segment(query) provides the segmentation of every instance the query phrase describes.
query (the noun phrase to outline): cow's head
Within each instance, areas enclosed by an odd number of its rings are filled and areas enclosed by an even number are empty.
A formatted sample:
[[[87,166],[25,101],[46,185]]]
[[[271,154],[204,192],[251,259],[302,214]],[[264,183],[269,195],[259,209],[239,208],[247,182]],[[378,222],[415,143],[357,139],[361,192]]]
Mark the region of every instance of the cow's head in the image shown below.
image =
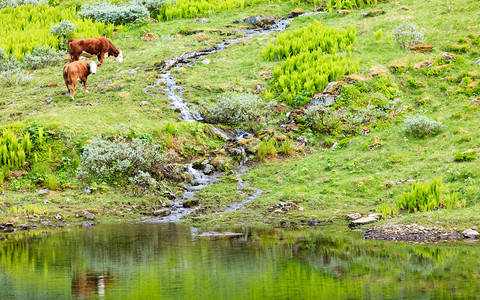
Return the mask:
[[[118,54],[115,58],[116,61],[120,63],[123,62],[123,58],[122,51],[120,50],[118,50]]]
[[[97,65],[93,60],[90,64],[90,72],[91,74],[95,74],[97,70]]]

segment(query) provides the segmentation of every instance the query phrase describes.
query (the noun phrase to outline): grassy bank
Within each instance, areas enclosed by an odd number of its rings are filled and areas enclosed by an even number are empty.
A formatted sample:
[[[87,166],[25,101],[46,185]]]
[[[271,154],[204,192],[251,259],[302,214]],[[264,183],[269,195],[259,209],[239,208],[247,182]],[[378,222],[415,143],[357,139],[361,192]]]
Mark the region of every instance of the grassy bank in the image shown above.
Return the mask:
[[[467,228],[478,224],[480,167],[478,163],[478,105],[469,105],[478,97],[479,61],[480,10],[474,0],[463,0],[455,3],[440,1],[407,1],[384,3],[343,14],[334,11],[294,19],[287,30],[298,30],[318,21],[327,26],[339,29],[353,27],[357,33],[349,54],[359,63],[358,75],[367,80],[342,88],[340,99],[334,107],[338,111],[348,107],[353,115],[369,105],[384,113],[377,119],[348,130],[341,126],[328,132],[301,117],[297,119],[298,130],[284,133],[288,140],[306,136],[309,141],[304,149],[288,156],[277,153],[264,159],[253,157],[248,164],[250,171],[242,175],[233,172],[195,194],[201,208],[184,222],[202,225],[227,224],[302,224],[311,219],[328,219],[344,224],[346,214],[356,212],[364,214],[394,209],[399,197],[412,189],[413,181],[430,182],[435,177],[440,178],[447,191],[455,194],[466,206],[411,214],[401,209],[390,221]],[[42,180],[33,180],[33,158],[26,170],[10,170],[3,180],[3,193],[0,199],[0,222],[28,222],[24,215],[43,215],[52,220],[58,213],[69,222],[80,222],[86,211],[91,211],[104,221],[148,217],[169,201],[166,189],[178,195],[183,191],[178,178],[159,177],[162,188],[144,193],[118,178],[94,179],[88,183],[76,178],[76,164],[65,164],[65,158],[80,163],[82,152],[98,134],[109,140],[119,136],[130,139],[140,138],[161,145],[163,153],[176,154],[170,162],[177,163],[204,156],[225,143],[205,124],[186,124],[170,109],[167,96],[156,82],[160,75],[155,69],[155,64],[181,54],[212,46],[226,38],[241,36],[239,30],[249,25],[237,21],[246,16],[259,15],[282,18],[295,8],[313,10],[313,5],[288,3],[257,4],[210,15],[206,24],[184,19],[134,26],[114,34],[111,41],[124,52],[125,61],[121,65],[108,57],[97,74],[89,77],[90,95],[78,87],[74,103],[66,94],[62,76],[63,64],[42,68],[30,74],[33,79],[24,85],[2,86],[0,93],[0,130],[10,129],[19,134],[32,127],[52,133],[47,140],[55,151],[48,157],[48,147],[34,150],[50,159],[49,170],[41,174]],[[266,79],[282,61],[265,59],[262,52],[279,34],[268,34],[244,40],[208,57],[210,64],[201,63],[175,70],[173,74],[185,89],[184,97],[199,108],[210,106],[225,91],[249,92],[290,104],[301,103],[313,95],[297,90],[298,95],[290,98],[275,89],[275,78]],[[428,43],[435,45],[434,51],[423,53],[400,48],[392,34],[406,19],[417,26]],[[413,134],[408,131],[406,121],[420,115],[443,124],[437,133]],[[228,206],[246,199],[258,189],[263,192],[243,209],[228,211]],[[275,213],[274,205],[289,201],[304,209]],[[46,174],[54,174],[60,184],[54,189],[47,187]],[[364,17],[359,14],[375,9],[385,9],[387,13],[372,17]],[[285,115],[283,111],[267,127],[273,130]],[[373,76],[370,69],[376,66],[385,67],[384,74]],[[154,34],[159,38],[151,42],[140,38],[146,32]],[[441,58],[445,51],[459,56],[448,61]],[[414,64],[429,60],[432,67],[416,68]],[[39,195],[39,189],[50,189],[48,195]],[[266,87],[267,93],[257,89],[259,85]],[[89,195],[85,191],[86,186],[93,190]]]

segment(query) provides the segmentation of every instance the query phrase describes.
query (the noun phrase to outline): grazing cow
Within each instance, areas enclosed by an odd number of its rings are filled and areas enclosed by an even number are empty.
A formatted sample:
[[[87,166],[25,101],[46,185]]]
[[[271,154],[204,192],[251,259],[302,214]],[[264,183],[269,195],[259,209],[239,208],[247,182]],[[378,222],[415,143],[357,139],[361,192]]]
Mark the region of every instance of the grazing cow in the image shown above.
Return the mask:
[[[87,85],[87,79],[90,74],[96,74],[97,65],[95,62],[77,61],[68,64],[64,66],[63,73],[63,77],[69,93],[73,101],[74,99],[75,88],[77,81],[79,81],[84,84],[85,90],[88,94]]]
[[[84,54],[87,56],[90,55],[97,55],[99,62],[98,67],[101,67],[104,58],[110,55],[114,56],[117,61],[121,63],[123,60],[122,52],[114,46],[110,40],[106,38],[102,37],[94,37],[96,38],[76,39],[72,38],[68,40],[68,49],[70,56],[70,62],[78,61],[80,57]]]

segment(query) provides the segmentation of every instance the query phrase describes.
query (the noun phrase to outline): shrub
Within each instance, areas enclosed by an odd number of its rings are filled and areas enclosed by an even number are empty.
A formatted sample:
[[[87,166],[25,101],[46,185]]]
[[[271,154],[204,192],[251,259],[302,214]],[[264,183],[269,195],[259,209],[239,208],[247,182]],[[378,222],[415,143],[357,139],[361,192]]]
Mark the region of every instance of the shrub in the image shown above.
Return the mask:
[[[404,130],[409,134],[422,138],[427,136],[436,135],[442,130],[443,126],[442,122],[432,120],[425,116],[421,115],[417,116],[410,117],[405,119],[405,125]]]
[[[56,175],[54,174],[47,174],[45,178],[45,187],[50,190],[57,190],[59,187],[58,179]]]
[[[52,25],[50,33],[60,40],[60,48],[63,49],[67,49],[67,42],[69,38],[73,37],[73,33],[76,29],[76,27],[71,21],[67,20],[63,20],[57,25]]]
[[[57,51],[51,47],[47,47],[43,48],[39,46],[33,50],[31,54],[26,54],[24,58],[24,62],[27,68],[32,69],[37,69],[48,66],[54,66],[60,64],[63,60],[63,56],[67,55],[65,51]]]
[[[94,2],[91,4],[86,4],[82,6],[79,15],[86,18],[93,19],[100,22],[118,24],[123,24],[133,22],[138,19],[148,17],[149,13],[148,9],[144,6],[135,1],[134,1],[119,5],[112,4],[108,2]]]
[[[257,150],[257,156],[261,159],[263,159],[268,156],[272,156],[272,157],[276,155],[275,143],[275,139],[271,138],[272,139],[264,140],[259,144],[258,152]]]
[[[217,102],[209,106],[206,110],[202,112],[202,117],[207,121],[213,123],[219,123],[235,125],[242,125],[250,129],[256,128],[260,125],[267,123],[273,112],[273,108],[276,103],[272,101],[267,103],[255,95],[248,93],[225,92],[225,93],[219,95]]]
[[[320,133],[327,134],[333,134],[338,133],[341,129],[342,121],[346,115],[344,110],[331,110],[321,105],[314,105],[307,108],[305,112],[305,117],[306,125],[316,131]]]
[[[422,183],[418,182],[414,183],[411,191],[402,194],[396,203],[399,208],[407,210],[411,212],[424,211],[429,211],[441,208],[455,208],[465,206],[465,202],[461,203],[456,194],[452,192],[448,193],[446,191],[446,187],[442,185],[441,179],[435,178],[429,183]]]
[[[406,49],[411,46],[417,44],[423,43],[425,40],[423,33],[417,28],[417,25],[413,24],[408,21],[404,21],[394,30],[392,34],[394,39],[397,43],[401,49]]]
[[[294,151],[292,147],[291,141],[290,139],[286,139],[277,149],[278,152],[283,154],[287,156],[292,155]]]
[[[81,158],[84,168],[83,170],[79,170],[79,176],[88,179],[93,179],[97,178],[107,181],[113,181],[117,180],[122,181],[132,177],[131,182],[147,182],[145,172],[152,176],[161,177],[163,165],[171,159],[164,155],[160,145],[147,143],[143,140],[134,138],[130,141],[120,137],[112,140],[106,140],[99,138],[94,139],[91,143],[85,146]]]
[[[0,74],[0,82],[8,86],[24,85],[29,82],[33,79],[33,75],[23,73],[20,69],[17,69],[13,70],[8,70],[1,73]]]
[[[23,5],[36,5],[47,4],[47,2],[43,0],[4,0],[0,1],[0,9],[8,7],[15,7]]]

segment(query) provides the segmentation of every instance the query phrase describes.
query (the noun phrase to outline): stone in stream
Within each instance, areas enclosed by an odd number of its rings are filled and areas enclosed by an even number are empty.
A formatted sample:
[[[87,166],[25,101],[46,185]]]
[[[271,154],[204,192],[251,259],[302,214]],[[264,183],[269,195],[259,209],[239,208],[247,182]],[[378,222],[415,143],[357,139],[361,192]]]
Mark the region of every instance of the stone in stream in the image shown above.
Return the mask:
[[[350,213],[352,214],[348,214],[347,217],[350,220],[356,220],[361,218],[363,216],[359,213]]]
[[[95,219],[95,215],[92,213],[87,211],[84,215],[86,219],[93,220]]]
[[[183,207],[187,208],[191,208],[199,205],[199,200],[197,199],[187,199],[183,201]]]
[[[198,235],[198,238],[203,239],[215,240],[222,239],[229,239],[229,238],[242,236],[245,234],[241,233],[223,232],[219,232],[211,231],[209,232],[205,232],[200,235]]]
[[[306,13],[304,9],[298,8],[293,10],[288,14],[288,18],[294,18]]]
[[[167,216],[171,214],[171,211],[167,209],[158,209],[160,210],[155,210],[153,213],[153,215],[161,217],[163,217]]]

